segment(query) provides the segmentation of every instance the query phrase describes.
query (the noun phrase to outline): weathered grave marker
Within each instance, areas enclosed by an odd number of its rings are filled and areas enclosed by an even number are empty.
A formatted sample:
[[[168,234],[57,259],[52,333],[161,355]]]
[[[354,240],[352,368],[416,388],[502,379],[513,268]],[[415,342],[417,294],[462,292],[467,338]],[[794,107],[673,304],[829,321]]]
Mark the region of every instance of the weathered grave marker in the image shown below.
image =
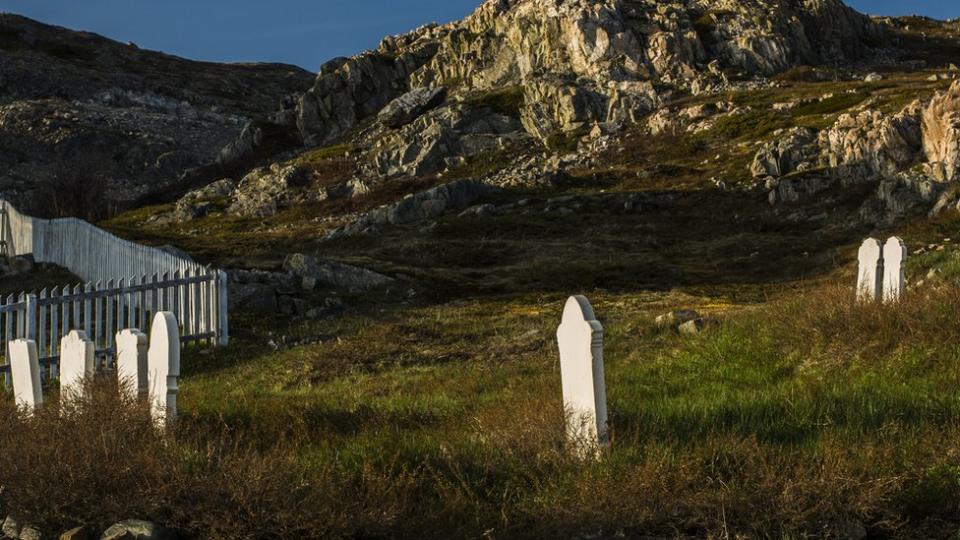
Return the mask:
[[[126,329],[116,334],[117,360],[117,370],[120,389],[129,399],[135,399],[139,396],[148,393],[148,360],[147,356],[148,342],[147,335],[136,329]]]
[[[859,267],[858,272],[857,299],[862,302],[875,301],[881,299],[883,269],[882,254],[882,248],[880,242],[873,238],[867,238],[861,245],[858,255]]]
[[[36,343],[32,340],[18,339],[8,343],[9,359],[14,396],[17,406],[33,409],[39,408],[43,401],[39,362]]]
[[[907,255],[907,250],[905,244],[901,238],[897,237],[891,237],[887,241],[883,249],[883,276],[882,289],[884,302],[898,302],[903,291],[905,283],[905,262]]]
[[[173,313],[169,312],[160,312],[154,317],[149,338],[148,361],[148,376],[149,398],[154,419],[159,423],[176,418],[178,389],[177,382],[180,372],[180,342],[177,321]]]
[[[82,393],[84,380],[95,373],[94,343],[87,338],[86,332],[80,330],[73,330],[62,338],[60,350],[60,373],[61,395],[68,400]]]
[[[609,443],[608,433],[603,356],[603,329],[601,323],[597,321],[589,301],[584,296],[573,296],[568,299],[565,305],[561,323],[557,331],[560,359],[564,408],[567,415],[567,439],[581,457],[597,456],[601,448]]]

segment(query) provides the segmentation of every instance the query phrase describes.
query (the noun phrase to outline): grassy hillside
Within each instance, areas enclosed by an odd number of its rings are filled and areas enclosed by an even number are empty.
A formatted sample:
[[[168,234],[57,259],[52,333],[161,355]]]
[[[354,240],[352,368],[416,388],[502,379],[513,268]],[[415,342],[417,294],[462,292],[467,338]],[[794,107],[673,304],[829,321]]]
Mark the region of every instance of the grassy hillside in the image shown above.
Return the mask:
[[[613,429],[612,451],[599,463],[579,463],[565,455],[555,332],[563,298],[557,294],[492,297],[411,308],[372,306],[343,318],[279,327],[276,321],[245,321],[243,334],[227,350],[188,350],[181,387],[181,419],[164,439],[149,430],[144,411],[118,403],[104,387],[77,410],[58,411],[55,405],[32,418],[0,407],[0,474],[4,479],[3,508],[30,521],[64,528],[85,522],[104,524],[128,516],[146,516],[206,537],[373,536],[629,536],[839,536],[864,526],[871,534],[896,537],[945,536],[960,527],[960,408],[955,397],[960,378],[955,282],[936,281],[911,291],[898,306],[860,306],[852,302],[851,274],[844,272],[805,287],[776,287],[763,292],[766,302],[730,302],[723,294],[694,296],[682,292],[610,294],[594,290],[590,296],[606,330],[607,385]],[[657,332],[651,317],[675,306],[698,308],[722,323],[699,338]],[[308,337],[314,344],[291,345]]]

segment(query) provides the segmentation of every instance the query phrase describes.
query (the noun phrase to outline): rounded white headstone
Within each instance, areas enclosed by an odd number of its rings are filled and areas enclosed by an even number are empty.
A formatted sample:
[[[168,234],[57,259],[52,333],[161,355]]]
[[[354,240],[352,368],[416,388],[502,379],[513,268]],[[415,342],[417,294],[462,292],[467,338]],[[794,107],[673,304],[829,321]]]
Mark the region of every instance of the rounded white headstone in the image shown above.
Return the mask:
[[[883,279],[883,298],[885,302],[895,302],[899,300],[904,289],[905,281],[905,263],[907,256],[907,249],[903,240],[898,237],[891,237],[887,241],[883,249],[883,266],[884,270]]]
[[[857,298],[861,301],[874,301],[881,298],[882,276],[882,247],[879,239],[869,238],[862,243],[858,253],[858,271]]]
[[[18,339],[8,343],[9,360],[14,397],[17,406],[32,409],[40,407],[43,402],[43,398],[37,349],[35,341],[23,339]]]
[[[78,395],[83,389],[84,380],[95,373],[95,355],[94,344],[87,337],[85,332],[81,330],[73,330],[61,339],[60,348],[60,375],[61,397],[69,399]]]
[[[565,305],[561,323],[557,331],[557,336],[560,353],[561,373],[564,405],[567,416],[567,436],[581,455],[591,455],[608,442],[606,401],[603,360],[603,328],[595,316],[589,301],[584,296],[573,296],[568,299]]]
[[[170,312],[160,312],[154,317],[149,338],[148,361],[148,375],[149,397],[154,418],[159,421],[175,418],[176,414],[177,379],[180,373],[180,345],[178,325],[174,314]]]

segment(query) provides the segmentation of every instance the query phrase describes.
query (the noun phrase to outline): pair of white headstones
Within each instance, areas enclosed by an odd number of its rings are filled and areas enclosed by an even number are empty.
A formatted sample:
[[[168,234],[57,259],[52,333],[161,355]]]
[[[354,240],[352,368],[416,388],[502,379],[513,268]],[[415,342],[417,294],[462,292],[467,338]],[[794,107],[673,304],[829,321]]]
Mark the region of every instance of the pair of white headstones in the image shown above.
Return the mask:
[[[177,379],[180,373],[180,349],[179,332],[175,316],[169,312],[162,312],[155,315],[151,328],[149,343],[146,335],[135,329],[122,330],[116,337],[118,378],[121,390],[132,400],[144,395],[148,397],[154,419],[160,422],[176,417]],[[68,400],[75,399],[82,394],[84,381],[95,373],[94,344],[83,331],[73,330],[61,340],[60,367],[61,399]],[[19,339],[9,343],[10,362],[15,400],[18,406],[34,409],[43,404],[37,348],[32,340]]]
[[[866,302],[881,300],[885,302],[894,302],[898,301],[905,287],[905,264],[907,256],[907,249],[902,239],[898,237],[890,237],[882,247],[879,240],[872,238],[865,239],[859,250],[858,257],[859,267],[858,274],[857,297],[859,301]]]
[[[603,327],[596,317],[588,299],[582,296],[573,296],[568,299],[565,305],[560,326],[557,330],[560,359],[563,399],[566,418],[566,435],[573,452],[583,458],[600,456],[601,449],[609,445],[609,436],[606,401],[603,353]]]

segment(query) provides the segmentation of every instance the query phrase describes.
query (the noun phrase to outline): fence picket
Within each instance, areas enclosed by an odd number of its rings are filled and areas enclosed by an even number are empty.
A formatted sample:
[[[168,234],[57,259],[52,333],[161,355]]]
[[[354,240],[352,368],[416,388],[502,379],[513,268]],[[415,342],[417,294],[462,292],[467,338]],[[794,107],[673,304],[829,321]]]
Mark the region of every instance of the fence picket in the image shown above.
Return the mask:
[[[92,314],[92,302],[91,298],[85,296],[83,303],[83,328],[87,336],[91,336],[93,331]],[[84,293],[91,293],[93,290],[93,284],[88,282],[84,286]]]
[[[47,344],[47,313],[48,309],[47,306],[41,304],[38,308],[38,317],[39,315],[37,331],[38,354],[42,357],[48,355]],[[42,300],[48,298],[48,290],[45,288],[40,291],[38,298]]]

